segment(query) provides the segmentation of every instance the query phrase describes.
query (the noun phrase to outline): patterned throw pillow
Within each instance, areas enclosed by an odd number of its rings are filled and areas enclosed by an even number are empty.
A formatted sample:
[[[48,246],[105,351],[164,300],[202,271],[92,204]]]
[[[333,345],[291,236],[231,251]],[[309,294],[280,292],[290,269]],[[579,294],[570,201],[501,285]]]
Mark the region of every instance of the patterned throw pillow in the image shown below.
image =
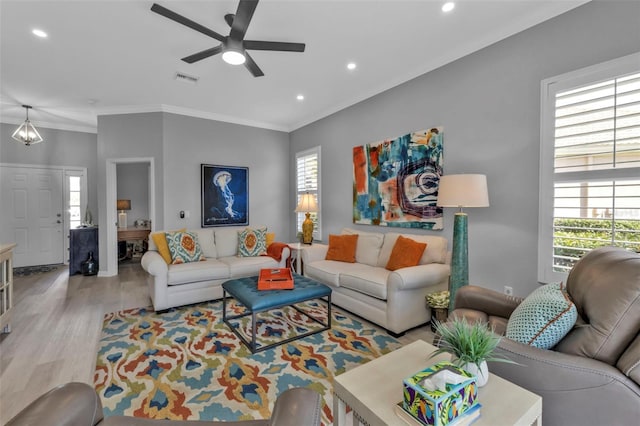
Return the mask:
[[[202,253],[196,234],[189,232],[176,232],[174,233],[165,233],[166,240],[171,254],[172,264],[179,264],[206,260]]]
[[[509,319],[506,332],[506,338],[543,349],[549,349],[556,345],[573,327],[577,319],[577,309],[564,290],[561,283],[552,283],[543,286],[532,292],[514,311]]]
[[[266,239],[267,229],[265,228],[254,229],[250,228],[247,228],[242,231],[238,232],[238,257],[252,257],[264,255],[266,254]]]
[[[165,232],[154,232],[156,233],[151,233],[151,237],[156,246],[158,253],[160,254],[167,264],[171,264],[172,259],[170,251],[168,245]],[[175,232],[185,232],[187,228],[183,228],[176,231],[168,231],[172,234]]]

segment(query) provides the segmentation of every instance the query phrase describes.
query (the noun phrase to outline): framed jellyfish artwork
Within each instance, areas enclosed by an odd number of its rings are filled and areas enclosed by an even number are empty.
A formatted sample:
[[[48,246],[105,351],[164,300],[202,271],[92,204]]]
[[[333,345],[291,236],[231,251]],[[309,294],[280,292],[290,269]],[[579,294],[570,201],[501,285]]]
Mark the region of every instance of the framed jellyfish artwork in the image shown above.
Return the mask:
[[[435,127],[428,130],[416,131],[397,137],[353,148],[353,223],[379,226],[439,230],[443,229],[443,215],[442,208],[436,206],[440,176],[443,170],[443,143],[444,133],[442,127]]]
[[[248,225],[249,217],[248,167],[242,167],[201,164],[201,227]]]

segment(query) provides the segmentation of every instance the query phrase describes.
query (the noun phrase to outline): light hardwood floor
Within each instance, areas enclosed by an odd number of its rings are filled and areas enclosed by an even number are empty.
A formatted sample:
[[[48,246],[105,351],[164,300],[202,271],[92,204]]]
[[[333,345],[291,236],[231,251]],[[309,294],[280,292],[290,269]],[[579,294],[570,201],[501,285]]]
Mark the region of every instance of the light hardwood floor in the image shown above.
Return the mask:
[[[61,266],[55,271],[23,277],[14,277],[14,307],[11,324],[12,333],[0,335],[0,424],[4,424],[35,398],[55,386],[71,381],[78,381],[92,384],[97,350],[104,314],[124,309],[151,305],[145,281],[145,273],[138,263],[121,265],[118,276],[109,278],[87,277],[80,275],[68,276],[68,268]],[[399,339],[404,344],[420,339],[430,342],[433,336],[427,326],[410,331]]]

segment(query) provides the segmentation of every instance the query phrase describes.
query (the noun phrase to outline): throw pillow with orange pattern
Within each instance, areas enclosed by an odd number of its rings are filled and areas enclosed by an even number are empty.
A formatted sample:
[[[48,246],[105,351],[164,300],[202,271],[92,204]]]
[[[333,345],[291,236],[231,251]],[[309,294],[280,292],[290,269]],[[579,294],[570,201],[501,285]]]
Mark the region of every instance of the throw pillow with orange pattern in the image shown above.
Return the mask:
[[[171,253],[172,264],[179,264],[206,260],[202,253],[196,234],[189,232],[176,232],[174,233],[166,233],[166,238],[169,249]]]
[[[266,240],[267,228],[261,228],[255,229],[247,228],[242,231],[238,232],[238,257],[252,257],[264,255],[266,254]]]

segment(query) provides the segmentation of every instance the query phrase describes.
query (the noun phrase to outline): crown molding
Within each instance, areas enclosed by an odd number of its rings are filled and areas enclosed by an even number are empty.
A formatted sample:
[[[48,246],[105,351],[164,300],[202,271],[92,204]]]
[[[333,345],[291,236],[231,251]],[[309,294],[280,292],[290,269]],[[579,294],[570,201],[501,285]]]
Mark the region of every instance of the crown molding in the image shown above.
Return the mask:
[[[281,126],[270,123],[249,120],[238,117],[221,114],[202,111],[194,109],[162,104],[155,105],[135,105],[106,108],[100,109],[96,111],[97,115],[114,115],[158,112],[169,113],[186,116],[211,120],[242,125],[284,132],[290,132],[289,128],[285,126]]]
[[[31,122],[38,129],[44,128],[48,129],[79,132],[97,134],[97,127],[77,125],[71,125],[58,123],[46,122],[39,120]],[[21,119],[23,120],[8,117],[4,117],[0,122],[7,124],[12,124],[19,125],[23,123],[25,119]]]

